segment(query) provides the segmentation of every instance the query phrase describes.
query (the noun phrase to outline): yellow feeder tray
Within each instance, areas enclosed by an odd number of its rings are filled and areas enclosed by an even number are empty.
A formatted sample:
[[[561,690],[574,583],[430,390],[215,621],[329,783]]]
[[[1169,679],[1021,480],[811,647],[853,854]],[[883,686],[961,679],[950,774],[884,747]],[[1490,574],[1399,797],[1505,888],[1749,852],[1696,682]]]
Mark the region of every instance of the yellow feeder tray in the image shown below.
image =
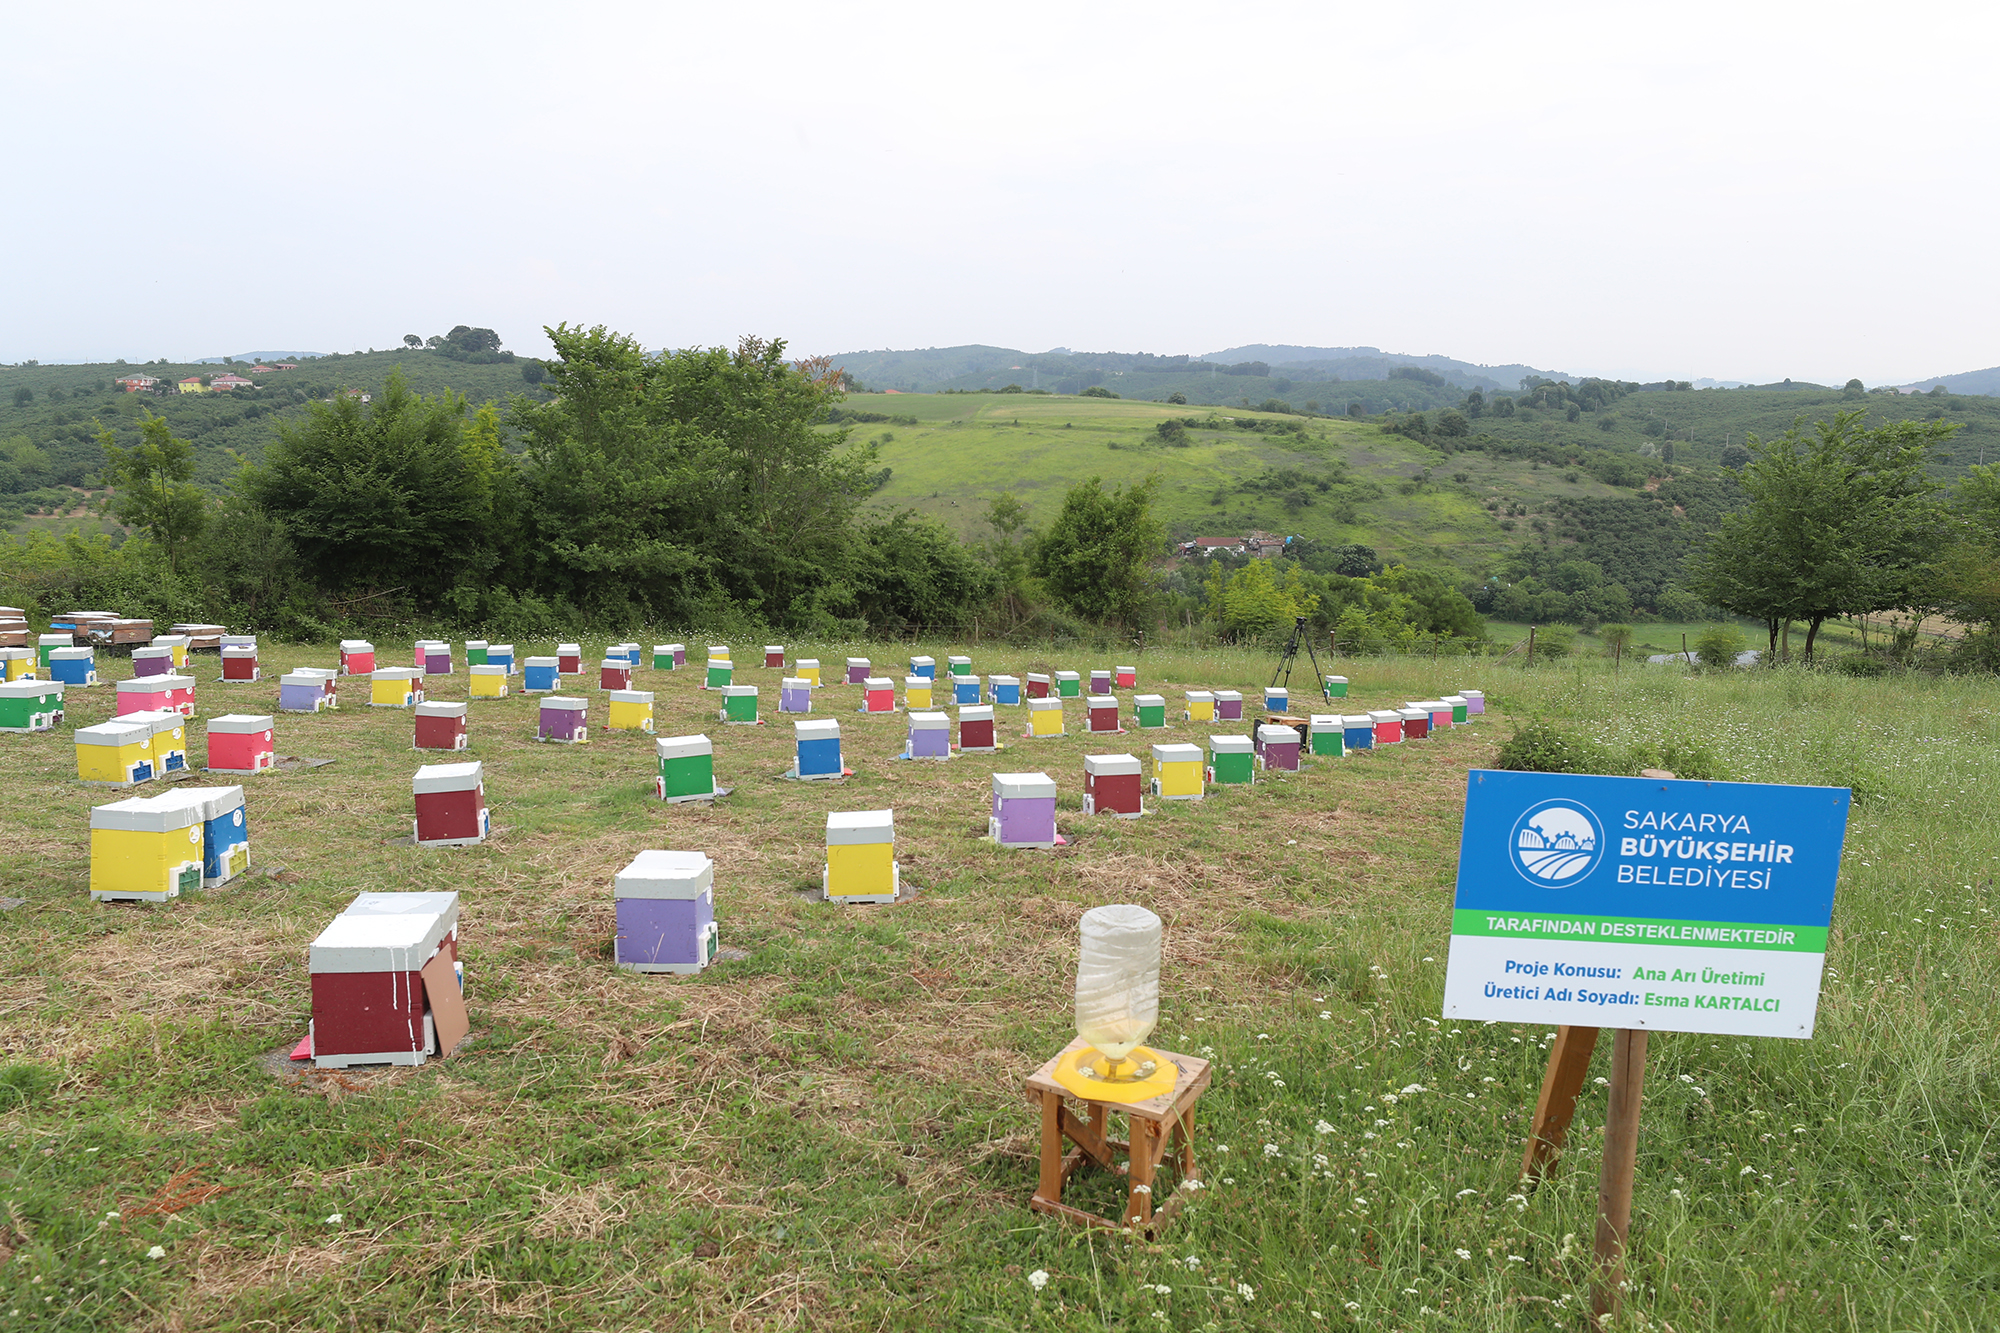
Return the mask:
[[[1084,1046],[1063,1055],[1050,1076],[1067,1091],[1085,1100],[1124,1104],[1140,1103],[1173,1092],[1181,1072],[1175,1064],[1143,1046],[1134,1048],[1124,1060],[1118,1062],[1118,1077],[1112,1077],[1111,1060],[1091,1047]]]

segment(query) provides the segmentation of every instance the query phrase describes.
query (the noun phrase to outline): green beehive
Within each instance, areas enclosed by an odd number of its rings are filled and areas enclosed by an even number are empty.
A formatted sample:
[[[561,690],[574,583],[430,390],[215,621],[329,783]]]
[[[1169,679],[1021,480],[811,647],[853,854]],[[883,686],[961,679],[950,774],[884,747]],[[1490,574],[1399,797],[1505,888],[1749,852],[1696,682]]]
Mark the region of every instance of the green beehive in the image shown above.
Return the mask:
[[[753,724],[757,722],[758,686],[723,685],[721,689],[723,700],[722,718],[725,722],[740,724]]]
[[[1165,716],[1166,710],[1164,697],[1156,694],[1134,696],[1134,701],[1139,727],[1143,729],[1165,728],[1166,723]]]
[[[707,689],[724,689],[732,684],[733,665],[730,660],[711,658],[707,662],[705,682]]]
[[[1074,671],[1058,671],[1053,674],[1057,697],[1063,698],[1075,698],[1081,696],[1081,682],[1079,673]]]
[[[1326,698],[1331,699],[1347,697],[1349,682],[1347,677],[1338,675],[1327,675],[1324,681],[1324,692]]]
[[[1344,735],[1343,718],[1339,715],[1311,715],[1309,721],[1310,753],[1315,756],[1326,757],[1344,757]]]
[[[716,795],[712,742],[705,735],[659,738],[656,744],[659,765],[658,790],[661,799],[671,803],[711,798]]]
[[[63,714],[63,686],[59,681],[23,679],[0,683],[0,731],[27,732],[50,730],[61,721]]]
[[[466,643],[466,655],[469,666],[483,666],[488,664],[488,654],[489,642],[481,640],[471,640]]]
[[[1253,781],[1255,755],[1252,739],[1245,736],[1210,736],[1209,740],[1210,758],[1210,781],[1216,785],[1250,785]]]
[[[1466,723],[1468,719],[1468,700],[1462,695],[1448,695],[1442,700],[1451,706],[1452,721],[1454,725],[1461,725]]]

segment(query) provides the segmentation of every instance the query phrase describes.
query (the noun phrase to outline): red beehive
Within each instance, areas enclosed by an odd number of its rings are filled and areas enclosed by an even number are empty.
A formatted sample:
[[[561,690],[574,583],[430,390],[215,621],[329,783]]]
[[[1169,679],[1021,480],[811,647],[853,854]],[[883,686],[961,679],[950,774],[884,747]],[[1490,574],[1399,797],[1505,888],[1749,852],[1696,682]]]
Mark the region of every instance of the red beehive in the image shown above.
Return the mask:
[[[467,743],[466,717],[468,705],[464,702],[448,703],[427,703],[416,705],[414,724],[414,749],[463,750]]]
[[[617,662],[607,659],[600,664],[600,688],[606,690],[629,690],[631,686],[632,669],[629,661]]]
[[[991,751],[995,749],[993,710],[992,705],[971,705],[959,707],[959,748],[963,751]]]
[[[1115,696],[1091,696],[1088,701],[1088,731],[1098,733],[1115,733],[1119,731],[1118,704]]]
[[[482,842],[490,826],[483,794],[483,767],[478,761],[457,764],[425,765],[419,769],[412,783],[416,810],[415,841],[420,845],[456,845]]]
[[[1085,814],[1111,814],[1126,818],[1136,818],[1143,814],[1141,763],[1136,757],[1129,755],[1090,755],[1085,757],[1085,774],[1083,808]]]
[[[447,1055],[464,1032],[463,1004],[455,971],[457,908],[455,893],[413,894],[362,894],[313,943],[308,952],[312,996],[312,1026],[306,1049],[320,1068],[359,1064],[420,1065],[430,1053]]]

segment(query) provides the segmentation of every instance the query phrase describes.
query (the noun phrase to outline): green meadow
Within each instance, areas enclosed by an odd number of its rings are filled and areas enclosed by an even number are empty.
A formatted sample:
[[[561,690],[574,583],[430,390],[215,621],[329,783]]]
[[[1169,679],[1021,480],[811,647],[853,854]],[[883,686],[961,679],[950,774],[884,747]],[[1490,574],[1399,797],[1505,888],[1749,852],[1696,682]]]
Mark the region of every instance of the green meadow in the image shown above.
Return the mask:
[[[1606,1042],[1557,1173],[1532,1196],[1514,1178],[1551,1031],[1438,1020],[1463,789],[1520,721],[1538,716],[1642,760],[1665,744],[1701,746],[1739,780],[1849,785],[1855,794],[1816,1035],[1806,1042],[1656,1035],[1647,1072],[1627,1304],[1619,1329],[1991,1329],[2000,1313],[1994,1178],[2000,1044],[1994,1036],[2000,693],[1991,682],[1921,676],[1873,681],[1787,670],[1705,676],[1583,659],[1522,670],[1517,660],[1344,660],[1355,709],[1480,687],[1493,710],[1477,724],[1117,821],[1079,813],[1082,755],[1203,737],[1211,727],[1030,741],[1002,708],[1004,751],[937,764],[898,762],[903,716],[860,716],[858,686],[821,690],[813,714],[841,719],[849,781],[788,783],[789,726],[722,726],[695,672],[639,671],[664,735],[708,732],[728,797],[710,807],[652,800],[652,737],[608,730],[595,682],[588,745],[537,745],[531,696],[473,704],[470,726],[496,834],[481,848],[411,848],[411,715],[366,707],[350,682],[339,712],[278,716],[279,754],[335,762],[246,780],[253,869],[237,882],[157,908],[88,900],[88,810],[118,795],[76,783],[70,730],[112,713],[112,688],[73,692],[55,733],[0,736],[0,896],[23,899],[0,917],[0,1327],[44,1329],[1268,1329],[1577,1329],[1588,1292]],[[1158,1240],[1091,1232],[1029,1212],[1038,1136],[1020,1081],[1067,1040],[1078,915],[1119,900],[1146,904],[1167,922],[1159,1045],[1215,1061],[1195,1141],[1200,1189]],[[306,1071],[286,1059],[310,1017],[306,945],[358,890],[456,890],[473,1035],[455,1056],[415,1070]],[[611,965],[612,873],[646,847],[698,849],[712,856],[724,959],[694,979],[623,975]],[[816,900],[826,812],[893,807],[907,901],[841,909]],[[1058,778],[1064,849],[1010,853],[982,840],[992,772],[1034,769]],[[1142,691],[1260,687],[1273,665],[1254,652],[1163,649],[1138,657]],[[267,645],[264,683],[223,687],[214,656],[195,658],[200,714],[273,710],[281,667],[332,662],[333,648]],[[981,672],[1103,667],[986,645],[792,644],[823,661],[967,652]],[[1070,1200],[1111,1213],[1118,1182],[1086,1173]],[[736,648],[769,711],[778,681]],[[462,673],[431,697],[464,698]]]

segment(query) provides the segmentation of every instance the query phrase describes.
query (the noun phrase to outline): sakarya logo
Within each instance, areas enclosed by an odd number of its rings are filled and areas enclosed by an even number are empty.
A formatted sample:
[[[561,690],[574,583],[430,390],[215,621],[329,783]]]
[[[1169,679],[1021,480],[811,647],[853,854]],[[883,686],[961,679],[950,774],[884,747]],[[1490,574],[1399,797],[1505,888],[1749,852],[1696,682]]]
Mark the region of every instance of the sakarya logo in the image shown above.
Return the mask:
[[[1529,882],[1552,888],[1570,883],[1588,874],[1600,861],[1605,844],[1601,823],[1588,808],[1573,800],[1557,799],[1534,805],[1517,820],[1511,838],[1515,866]]]

